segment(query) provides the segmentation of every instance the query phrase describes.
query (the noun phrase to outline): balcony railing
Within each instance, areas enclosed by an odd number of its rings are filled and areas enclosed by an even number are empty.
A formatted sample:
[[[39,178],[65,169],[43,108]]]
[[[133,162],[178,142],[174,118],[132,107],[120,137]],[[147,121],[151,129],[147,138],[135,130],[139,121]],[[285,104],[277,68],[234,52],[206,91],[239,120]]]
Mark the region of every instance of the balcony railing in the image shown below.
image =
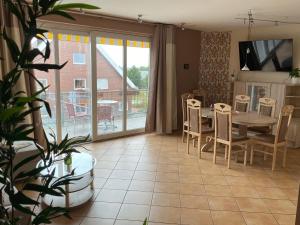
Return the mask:
[[[61,99],[61,126],[63,135],[67,133],[71,136],[91,134],[91,92],[84,90],[75,90],[77,91],[66,92],[62,92],[60,97]],[[123,130],[122,129],[123,111],[123,100],[122,92],[118,91],[97,91],[97,114],[98,134],[104,134]],[[127,97],[127,129],[143,128],[145,124],[146,115],[148,104],[148,90],[139,90],[137,91],[129,91]],[[51,92],[48,92],[41,97],[49,101],[52,111],[52,118],[49,117],[43,107],[41,111],[44,126],[46,129],[56,130],[56,101],[55,94]],[[106,107],[110,111],[103,111]],[[114,124],[111,126],[112,120]]]

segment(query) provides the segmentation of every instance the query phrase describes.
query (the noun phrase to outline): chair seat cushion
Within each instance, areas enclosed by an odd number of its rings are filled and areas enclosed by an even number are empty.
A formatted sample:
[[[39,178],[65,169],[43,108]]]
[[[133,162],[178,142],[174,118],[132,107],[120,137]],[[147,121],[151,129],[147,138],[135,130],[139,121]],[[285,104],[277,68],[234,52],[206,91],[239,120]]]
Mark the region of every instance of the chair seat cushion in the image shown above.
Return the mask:
[[[260,141],[264,142],[271,143],[273,144],[275,141],[275,136],[271,134],[260,134],[256,135],[252,136],[254,137],[250,137],[254,140]]]
[[[243,136],[236,134],[233,133],[232,136],[232,142],[234,142],[245,141],[249,139],[247,136]]]

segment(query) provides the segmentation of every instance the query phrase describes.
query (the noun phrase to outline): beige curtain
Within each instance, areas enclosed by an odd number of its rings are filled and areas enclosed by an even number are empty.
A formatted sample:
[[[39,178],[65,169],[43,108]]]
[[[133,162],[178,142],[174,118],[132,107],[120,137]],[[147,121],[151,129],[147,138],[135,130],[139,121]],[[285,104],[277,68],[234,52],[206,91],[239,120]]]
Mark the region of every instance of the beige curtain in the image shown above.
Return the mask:
[[[5,26],[5,30],[9,37],[13,38],[18,45],[20,49],[21,48],[23,40],[22,30],[21,30],[17,20],[9,11],[6,7],[4,1],[0,0],[0,12],[1,32]],[[6,44],[4,40],[0,36],[0,55],[4,60],[0,60],[0,79],[2,79],[5,75],[8,72],[15,66],[12,60],[8,49]],[[26,123],[31,123],[35,126],[34,137],[38,142],[39,144],[44,145],[44,137],[42,129],[42,122],[39,110],[38,112],[33,112],[33,115],[27,117]],[[35,92],[35,81],[26,74],[23,74],[20,78],[16,86],[16,91],[23,91],[29,96]]]
[[[155,29],[154,35],[152,40],[151,51],[150,74],[149,96],[149,100],[146,123],[146,131],[151,132],[155,131],[159,133],[165,133],[170,134],[173,130],[177,129],[177,115],[176,92],[176,80],[175,57],[175,27],[171,25],[167,25],[159,24]]]

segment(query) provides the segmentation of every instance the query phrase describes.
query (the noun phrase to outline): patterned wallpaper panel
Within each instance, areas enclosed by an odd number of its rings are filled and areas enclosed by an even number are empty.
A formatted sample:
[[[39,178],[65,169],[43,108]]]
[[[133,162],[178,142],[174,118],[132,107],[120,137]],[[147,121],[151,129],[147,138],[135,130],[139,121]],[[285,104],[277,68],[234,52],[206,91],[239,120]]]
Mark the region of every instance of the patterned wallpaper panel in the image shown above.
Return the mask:
[[[213,104],[217,102],[227,102],[229,98],[229,89],[230,85],[229,80],[229,64],[230,52],[231,32],[202,32],[201,37],[200,63],[199,68],[199,88],[207,90],[206,104],[208,105]]]

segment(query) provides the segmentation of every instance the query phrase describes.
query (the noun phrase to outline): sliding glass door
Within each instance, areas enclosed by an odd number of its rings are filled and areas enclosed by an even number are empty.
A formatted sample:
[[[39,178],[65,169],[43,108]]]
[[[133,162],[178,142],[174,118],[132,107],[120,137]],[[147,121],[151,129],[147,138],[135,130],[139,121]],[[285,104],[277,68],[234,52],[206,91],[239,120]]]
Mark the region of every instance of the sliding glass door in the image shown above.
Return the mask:
[[[97,138],[103,138],[113,136],[118,136],[131,132],[140,131],[144,130],[145,126],[146,115],[148,99],[149,58],[150,52],[150,44],[148,39],[134,37],[102,33],[96,36],[95,44],[96,66],[96,78],[97,88],[95,96],[97,104],[96,115]]]
[[[148,38],[102,33],[81,33],[70,31],[64,31],[52,30],[47,35],[48,39],[51,44],[51,58],[46,62],[60,64],[67,62],[64,68],[58,71],[51,71],[48,73],[37,71],[35,74],[39,80],[45,85],[49,85],[49,89],[40,97],[49,100],[53,115],[51,119],[47,114],[45,108],[41,111],[43,123],[47,133],[55,133],[59,141],[67,134],[71,137],[76,136],[90,135],[94,139],[101,139],[109,137],[121,136],[130,133],[140,132],[144,130],[148,100],[149,57],[150,53],[150,42]],[[34,40],[32,44],[41,50],[45,49],[45,45],[37,40]]]

